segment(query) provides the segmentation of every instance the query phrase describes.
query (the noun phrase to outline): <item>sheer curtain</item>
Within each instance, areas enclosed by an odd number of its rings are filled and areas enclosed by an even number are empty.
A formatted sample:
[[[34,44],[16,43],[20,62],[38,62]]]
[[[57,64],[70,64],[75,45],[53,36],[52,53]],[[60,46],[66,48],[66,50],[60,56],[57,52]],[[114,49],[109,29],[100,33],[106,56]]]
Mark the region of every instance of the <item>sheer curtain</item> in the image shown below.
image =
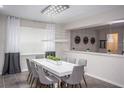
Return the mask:
[[[55,57],[55,28],[56,28],[55,24],[47,24],[44,38],[44,49],[45,53],[47,53],[47,55],[51,54],[49,55],[54,55]]]
[[[48,51],[55,51],[55,24],[47,24],[46,30],[44,36],[45,34],[44,39],[44,48],[45,52]]]
[[[19,48],[19,44],[20,28],[20,19],[12,16],[8,16],[7,23],[6,38],[6,50],[4,64],[3,71],[3,75],[6,74],[12,74],[16,73],[21,72],[20,65],[20,57]]]

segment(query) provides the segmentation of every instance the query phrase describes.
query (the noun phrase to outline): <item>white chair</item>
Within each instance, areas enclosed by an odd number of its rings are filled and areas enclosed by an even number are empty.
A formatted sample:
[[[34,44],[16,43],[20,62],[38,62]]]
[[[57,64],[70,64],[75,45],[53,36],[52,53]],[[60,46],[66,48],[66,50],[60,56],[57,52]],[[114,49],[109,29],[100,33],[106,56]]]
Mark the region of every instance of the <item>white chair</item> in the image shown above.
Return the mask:
[[[67,62],[67,57],[61,57],[61,60]]]
[[[79,65],[87,66],[87,60],[85,59],[79,59],[78,64]]]
[[[29,59],[26,59],[27,67],[28,67],[28,71],[29,73],[27,79],[27,81],[30,85],[30,81],[32,77],[32,73],[31,66]]]
[[[45,58],[45,55],[36,55],[35,58],[38,59]]]
[[[31,87],[32,87],[35,80],[36,80],[36,85],[37,87],[39,77],[37,71],[36,66],[34,62],[31,62],[31,68],[32,76]]]
[[[54,84],[57,83],[58,83],[58,79],[53,76],[46,76],[42,67],[38,65],[38,72],[39,80],[41,84],[41,87],[50,87],[48,88],[53,87],[51,88],[55,87]]]
[[[84,71],[84,66],[75,66],[73,69],[73,71],[71,75],[69,76],[71,77],[66,78],[68,77],[63,77],[62,80],[62,85],[64,85],[68,87],[71,87],[69,86],[74,87],[75,87],[79,85],[81,87],[82,87],[81,84],[82,79],[83,81],[83,76],[82,75]]]
[[[86,67],[87,65],[87,60],[85,59],[79,59],[78,64],[78,65]],[[84,82],[87,88],[87,85],[86,80],[84,74],[85,76],[85,68],[84,71],[82,75],[83,75]]]
[[[68,57],[67,60],[70,64],[71,63],[76,64],[76,59],[74,58]]]

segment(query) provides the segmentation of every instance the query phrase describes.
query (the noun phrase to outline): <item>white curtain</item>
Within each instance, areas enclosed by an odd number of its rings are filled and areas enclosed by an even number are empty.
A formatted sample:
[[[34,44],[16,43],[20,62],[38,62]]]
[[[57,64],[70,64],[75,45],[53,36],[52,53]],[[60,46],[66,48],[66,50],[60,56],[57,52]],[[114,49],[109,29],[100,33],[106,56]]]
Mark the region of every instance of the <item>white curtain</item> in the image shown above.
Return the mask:
[[[7,29],[6,36],[7,34],[6,38],[7,42],[6,40],[6,53],[12,53],[19,52],[19,43],[20,29],[20,19],[12,16],[8,16],[7,23]]]
[[[21,72],[20,63],[20,59],[19,46],[19,42],[20,44],[19,39],[19,37],[20,33],[19,35],[20,29],[20,20],[18,18],[14,17],[8,16],[7,23],[6,38],[6,50],[4,62],[3,72],[2,73],[3,75],[8,74],[13,74]]]
[[[47,51],[55,51],[55,24],[47,24],[45,33],[44,36],[45,34],[44,39],[44,49],[45,53]]]

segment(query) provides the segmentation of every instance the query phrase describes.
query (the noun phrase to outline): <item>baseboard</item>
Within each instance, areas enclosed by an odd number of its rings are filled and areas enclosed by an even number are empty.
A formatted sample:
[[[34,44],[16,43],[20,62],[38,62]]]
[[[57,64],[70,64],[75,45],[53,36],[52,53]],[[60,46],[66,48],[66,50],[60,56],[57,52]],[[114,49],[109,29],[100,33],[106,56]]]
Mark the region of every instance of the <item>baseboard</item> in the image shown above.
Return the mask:
[[[97,76],[87,73],[85,74],[87,75],[97,79],[104,81],[117,86],[120,87],[124,87],[124,85],[119,84],[114,82],[110,80],[105,79],[101,77]]]

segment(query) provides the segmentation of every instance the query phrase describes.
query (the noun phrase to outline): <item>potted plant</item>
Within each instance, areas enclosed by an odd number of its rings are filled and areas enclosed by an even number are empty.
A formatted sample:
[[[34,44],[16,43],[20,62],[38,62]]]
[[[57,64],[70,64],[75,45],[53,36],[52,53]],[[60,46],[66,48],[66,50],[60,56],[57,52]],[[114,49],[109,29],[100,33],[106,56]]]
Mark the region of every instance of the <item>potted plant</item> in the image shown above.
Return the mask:
[[[109,53],[111,53],[111,50],[109,49],[106,51]]]
[[[47,59],[53,60],[53,62],[57,62],[55,63],[59,64],[61,59],[58,57],[53,56],[49,55],[48,57],[47,55]]]
[[[85,50],[88,52],[91,50],[88,48]]]

